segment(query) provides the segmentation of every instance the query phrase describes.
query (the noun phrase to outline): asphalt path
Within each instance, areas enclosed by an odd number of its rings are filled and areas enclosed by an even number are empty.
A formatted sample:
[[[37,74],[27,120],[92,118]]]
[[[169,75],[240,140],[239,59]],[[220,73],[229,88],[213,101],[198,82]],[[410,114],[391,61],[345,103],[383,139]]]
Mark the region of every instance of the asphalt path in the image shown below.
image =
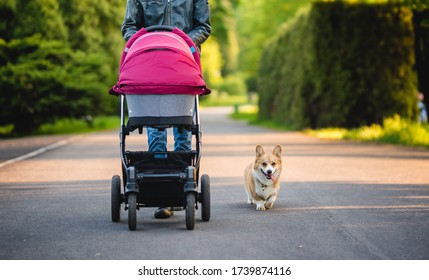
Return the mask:
[[[176,212],[175,216],[165,221],[153,218],[154,208],[139,209],[137,231],[128,231],[126,211],[122,211],[121,221],[113,224],[110,217],[110,181],[113,174],[120,174],[119,141],[118,131],[113,131],[47,140],[49,145],[65,139],[61,144],[28,158],[0,166],[0,260],[157,260],[161,259],[182,260],[192,259],[217,260],[270,260],[429,260],[429,150],[396,146],[320,140],[295,132],[283,132],[247,125],[243,122],[231,120],[226,116],[228,109],[201,109],[203,140],[201,171],[211,177],[212,213],[210,222],[202,222],[197,211],[195,231],[186,230],[184,212]],[[243,184],[244,167],[253,160],[255,145],[261,143],[266,150],[272,150],[276,144],[282,145],[284,164],[280,195],[273,208],[267,211],[256,211],[254,206],[247,205]],[[129,149],[143,149],[146,139],[141,135],[132,135],[127,142]],[[8,148],[5,141],[0,141],[3,162],[10,159],[5,155]]]

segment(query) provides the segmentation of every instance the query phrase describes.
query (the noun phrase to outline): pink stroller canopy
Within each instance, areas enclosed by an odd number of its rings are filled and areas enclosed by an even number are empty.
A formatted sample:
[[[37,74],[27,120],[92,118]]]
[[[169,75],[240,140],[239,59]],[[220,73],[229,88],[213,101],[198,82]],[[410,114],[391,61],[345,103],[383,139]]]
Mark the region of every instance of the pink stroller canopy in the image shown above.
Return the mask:
[[[150,32],[142,28],[128,41],[123,51],[120,64],[119,77],[117,84],[110,89],[110,94],[189,94],[194,95],[209,94],[211,91],[207,88],[202,76],[199,53],[195,45],[192,41],[184,32],[177,28],[172,29],[171,32],[167,31],[162,31]]]

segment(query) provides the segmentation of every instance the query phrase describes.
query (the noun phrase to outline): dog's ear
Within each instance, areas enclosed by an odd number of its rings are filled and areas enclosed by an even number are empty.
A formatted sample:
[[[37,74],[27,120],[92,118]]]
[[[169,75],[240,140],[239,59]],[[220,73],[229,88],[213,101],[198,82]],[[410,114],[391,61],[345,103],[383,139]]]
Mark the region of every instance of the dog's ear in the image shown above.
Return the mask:
[[[257,157],[261,157],[265,152],[261,145],[257,145],[256,148],[256,155]]]
[[[281,158],[282,149],[280,145],[276,145],[274,149],[273,150],[273,154],[277,156],[279,158]]]

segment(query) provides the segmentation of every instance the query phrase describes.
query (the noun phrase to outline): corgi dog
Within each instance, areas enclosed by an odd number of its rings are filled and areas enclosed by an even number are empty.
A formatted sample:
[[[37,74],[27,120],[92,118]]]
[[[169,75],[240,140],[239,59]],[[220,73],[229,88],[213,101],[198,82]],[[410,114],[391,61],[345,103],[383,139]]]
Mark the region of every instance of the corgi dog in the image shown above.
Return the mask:
[[[256,156],[255,161],[247,166],[244,173],[245,188],[248,198],[248,204],[256,204],[256,210],[266,210],[272,208],[275,201],[278,195],[280,186],[279,179],[282,169],[282,161],[281,157],[282,149],[280,145],[276,145],[271,154],[266,154],[261,145],[256,145]]]

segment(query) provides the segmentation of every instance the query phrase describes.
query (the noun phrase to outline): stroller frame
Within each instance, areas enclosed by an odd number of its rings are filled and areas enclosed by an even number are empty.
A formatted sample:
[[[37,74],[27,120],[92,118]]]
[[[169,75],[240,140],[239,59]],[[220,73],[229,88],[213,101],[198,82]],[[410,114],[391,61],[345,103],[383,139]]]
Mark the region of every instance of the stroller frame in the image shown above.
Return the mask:
[[[187,230],[193,230],[195,225],[195,210],[199,208],[197,203],[201,203],[201,217],[203,221],[210,221],[210,178],[206,173],[199,178],[201,154],[201,137],[199,111],[199,98],[195,95],[195,111],[191,121],[179,119],[175,122],[170,118],[158,117],[142,118],[135,120],[131,118],[125,124],[125,96],[121,95],[120,149],[122,168],[122,183],[119,175],[113,175],[111,186],[111,214],[113,222],[120,222],[121,203],[125,205],[124,210],[128,211],[128,225],[130,230],[135,230],[137,223],[137,210],[144,207],[171,207],[175,210],[185,210],[186,226]],[[196,149],[188,152],[169,152],[126,151],[126,137],[136,129],[142,135],[143,128],[150,126],[163,130],[177,125],[182,129],[190,129],[195,142]],[[158,158],[161,154],[162,158]]]
[[[194,61],[193,68],[185,70],[172,67],[167,77],[154,87],[152,85],[154,80],[159,81],[158,77],[151,75],[141,76],[141,69],[130,76],[126,75],[124,84],[120,74],[118,83],[108,92],[113,95],[120,95],[121,111],[120,142],[120,150],[122,170],[122,178],[118,175],[113,175],[111,183],[111,216],[113,222],[119,222],[121,217],[121,204],[128,213],[128,226],[129,230],[135,230],[137,225],[137,210],[146,207],[172,207],[177,212],[177,208],[185,210],[186,226],[187,230],[193,230],[195,226],[195,211],[201,203],[201,217],[203,221],[210,221],[210,178],[206,173],[200,177],[201,143],[201,138],[198,94],[207,94],[211,91],[206,87],[201,75],[200,59],[195,45],[187,35],[177,28],[160,25],[155,25],[138,31],[127,43],[122,54],[120,72],[130,69],[134,69],[135,64],[127,65],[126,61],[135,58],[140,59],[138,63],[144,63],[148,66],[157,65],[164,61],[149,60],[145,54],[153,55],[153,51],[170,51],[174,49],[174,55],[185,55],[181,58]],[[164,130],[173,126],[191,131],[192,136],[195,140],[195,150],[183,152],[172,152],[126,151],[126,137],[136,129],[141,135],[144,127],[152,127]],[[175,73],[182,73],[176,78],[189,79],[186,83],[177,83],[170,79],[175,78]],[[128,119],[125,123],[125,103],[127,103]],[[167,49],[164,44],[179,44]],[[162,37],[163,43],[151,40]],[[192,64],[180,63],[181,67]],[[151,32],[162,32],[157,35]],[[150,80],[140,80],[142,77]],[[169,86],[174,85],[174,90]]]
[[[121,79],[108,93],[115,95],[120,95],[121,116],[120,137],[120,151],[122,170],[122,178],[118,175],[113,175],[111,183],[111,217],[113,222],[120,222],[121,204],[128,213],[128,226],[130,230],[135,230],[137,225],[137,210],[146,207],[172,207],[175,211],[185,209],[186,229],[193,230],[195,225],[195,211],[201,203],[201,217],[203,221],[210,221],[210,178],[206,173],[200,177],[201,143],[201,137],[199,111],[199,94],[206,94],[211,93],[202,80],[200,62],[195,45],[189,37],[177,28],[166,26],[151,26],[146,29],[142,28],[129,40],[122,55],[120,73],[128,57],[140,59],[139,62],[152,67],[154,60],[156,65],[164,62],[150,59],[145,54],[153,54],[152,50],[161,52],[173,50],[165,47],[160,42],[151,40],[159,38],[166,44],[179,43],[178,48],[174,47],[174,54],[180,54],[183,59],[192,59],[195,63],[195,67],[189,70],[177,69],[173,67],[173,71],[166,75],[169,79],[160,81],[157,77],[148,75],[144,76],[137,72],[130,76],[125,75],[125,88]],[[142,135],[143,128],[151,127],[163,130],[173,127],[190,130],[195,142],[195,150],[183,152],[167,151],[163,152],[133,151],[126,150],[126,137],[136,130]],[[170,79],[175,77],[176,73],[182,73],[179,79],[193,79],[184,88],[182,83],[177,84]],[[125,103],[127,104],[128,118],[126,123]],[[134,69],[132,63],[123,69]],[[162,83],[152,86],[154,80]],[[149,80],[139,80],[149,76]],[[182,63],[175,66],[190,65]],[[129,79],[138,79],[134,83]],[[152,32],[162,32],[157,35]]]

